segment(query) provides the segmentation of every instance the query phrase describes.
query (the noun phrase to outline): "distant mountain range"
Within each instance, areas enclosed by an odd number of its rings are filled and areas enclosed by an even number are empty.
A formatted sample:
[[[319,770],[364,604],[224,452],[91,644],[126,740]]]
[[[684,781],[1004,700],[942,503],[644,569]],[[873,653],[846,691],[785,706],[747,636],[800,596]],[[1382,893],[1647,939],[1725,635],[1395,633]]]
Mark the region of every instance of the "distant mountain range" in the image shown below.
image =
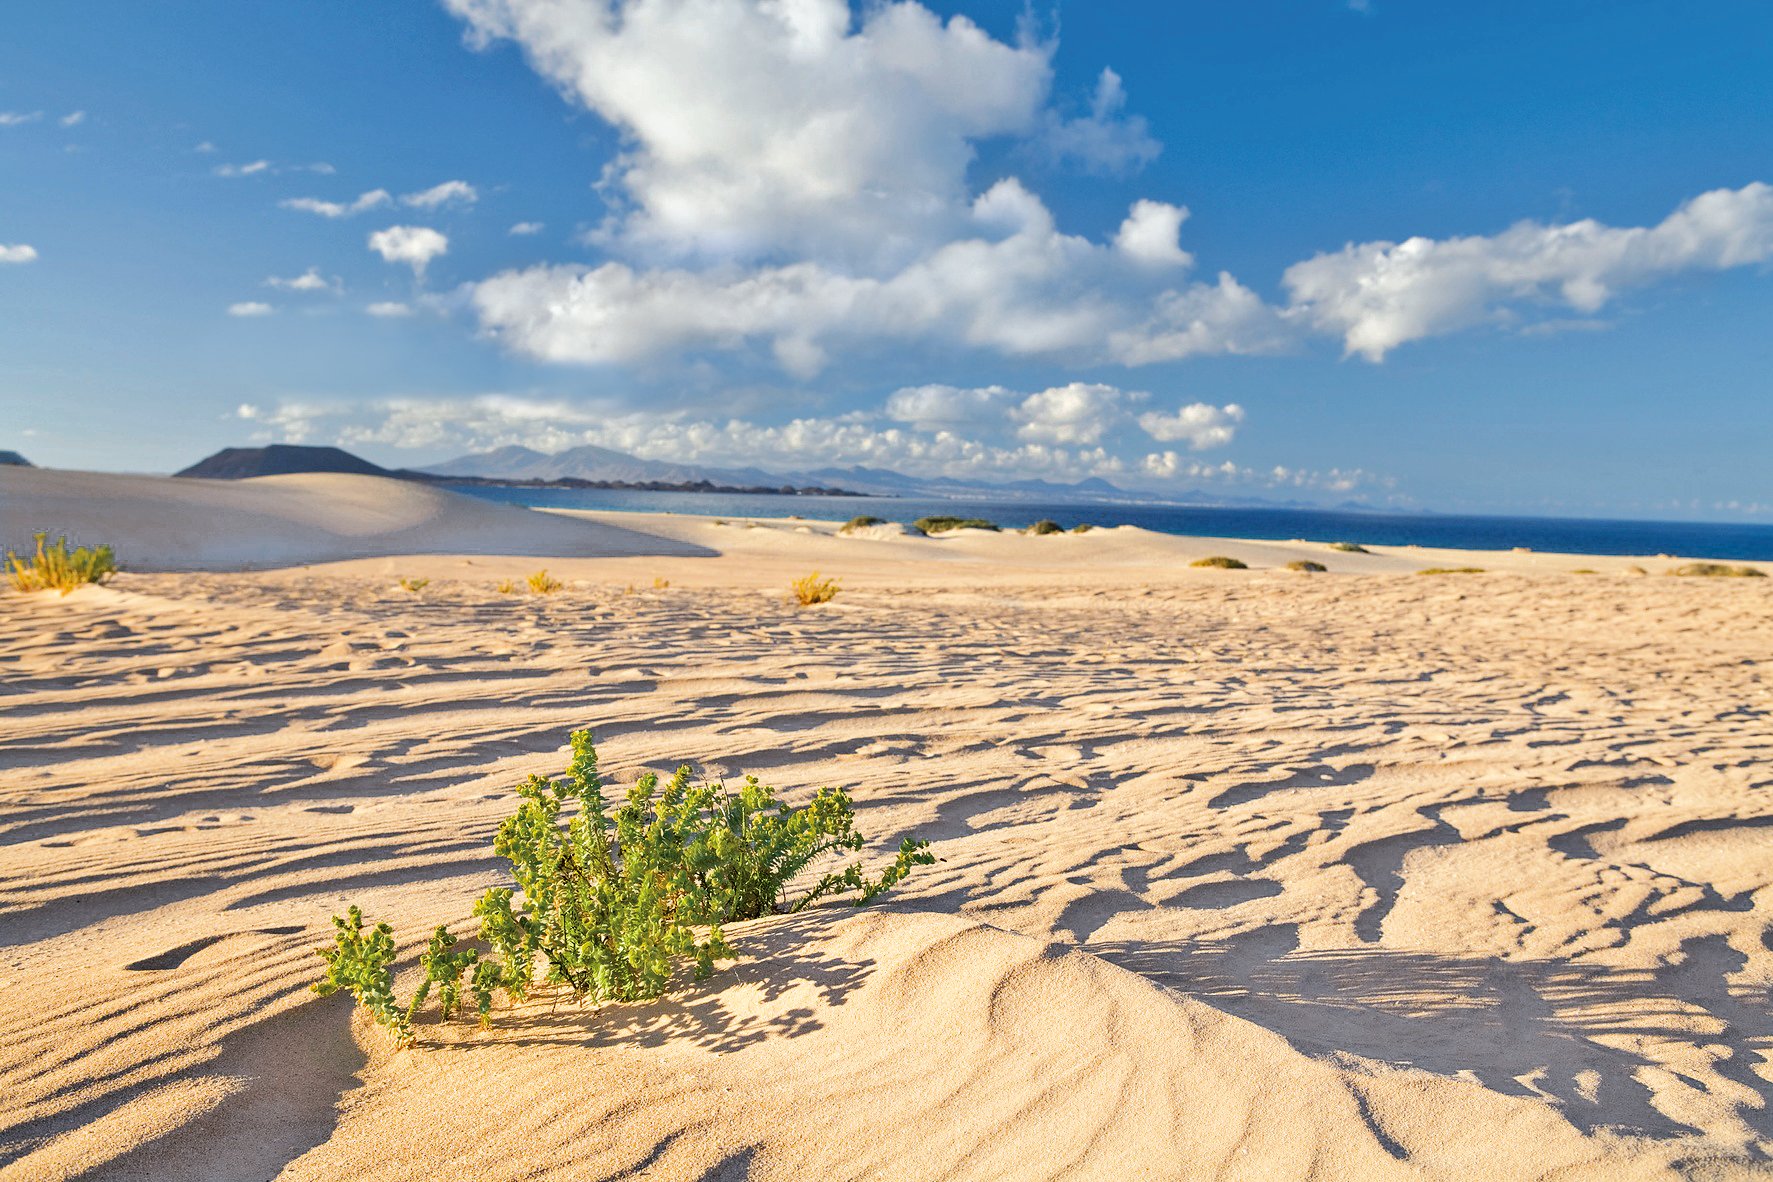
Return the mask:
[[[855,494],[917,499],[1156,504],[1243,507],[1324,508],[1315,502],[1228,495],[1192,490],[1161,495],[1124,489],[1098,477],[1069,483],[1035,480],[1001,482],[913,476],[890,470],[857,466],[773,474],[753,467],[729,468],[643,459],[610,449],[587,445],[552,454],[516,445],[463,456],[421,470],[384,468],[338,448],[279,444],[256,448],[226,448],[175,474],[180,477],[231,479],[310,472],[336,472],[438,483],[463,483],[676,491]],[[1336,508],[1360,510],[1369,506],[1347,501]]]

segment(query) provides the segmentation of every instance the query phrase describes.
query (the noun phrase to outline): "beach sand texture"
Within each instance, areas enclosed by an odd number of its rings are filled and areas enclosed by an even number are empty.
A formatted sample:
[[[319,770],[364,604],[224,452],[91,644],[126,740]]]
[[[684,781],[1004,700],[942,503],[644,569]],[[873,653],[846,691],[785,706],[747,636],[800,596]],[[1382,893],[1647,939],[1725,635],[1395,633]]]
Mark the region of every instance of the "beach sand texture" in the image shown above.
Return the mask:
[[[1640,560],[1462,554],[1488,575],[1417,577],[1440,553],[1335,554],[1318,545],[1180,539],[1115,529],[1080,536],[838,537],[824,524],[506,511],[434,490],[352,477],[284,478],[235,485],[29,472],[0,475],[0,542],[42,525],[117,544],[128,573],[68,596],[0,594],[0,1181],[70,1178],[1551,1178],[1766,1177],[1773,1152],[1773,787],[1768,726],[1773,590],[1767,581],[1625,576]],[[433,924],[469,933],[472,898],[503,878],[490,838],[524,775],[560,770],[566,731],[589,725],[616,780],[689,759],[715,774],[754,772],[797,799],[822,783],[847,787],[880,861],[902,833],[930,838],[940,859],[874,908],[826,907],[735,927],[740,960],[654,1004],[589,1009],[543,997],[496,1013],[492,1029],[422,1023],[418,1048],[399,1052],[344,999],[310,995],[331,915],[353,902],[397,927],[406,971]],[[834,604],[797,610],[785,586],[815,567],[844,582]],[[499,595],[493,584],[546,565],[568,585],[554,596]],[[1245,557],[1253,571],[1192,570],[1186,561],[1213,552]],[[1327,562],[1328,576],[1276,569],[1299,556]]]

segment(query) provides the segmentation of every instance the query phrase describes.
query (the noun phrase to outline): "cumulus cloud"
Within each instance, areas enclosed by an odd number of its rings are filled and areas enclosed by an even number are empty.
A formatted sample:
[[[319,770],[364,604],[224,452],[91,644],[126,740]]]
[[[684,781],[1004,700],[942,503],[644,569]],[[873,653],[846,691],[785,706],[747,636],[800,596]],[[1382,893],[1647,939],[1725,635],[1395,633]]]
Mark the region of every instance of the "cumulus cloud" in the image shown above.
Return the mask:
[[[434,209],[453,203],[466,205],[475,203],[479,197],[476,189],[469,183],[458,180],[450,180],[422,191],[405,195],[400,199],[404,205],[417,208]]]
[[[317,267],[310,267],[301,275],[289,278],[267,277],[264,282],[266,286],[289,291],[303,292],[338,291],[342,290],[342,282],[336,278],[329,280],[320,275]]]
[[[1117,174],[1134,171],[1154,159],[1161,152],[1161,145],[1149,133],[1146,121],[1141,116],[1124,116],[1120,113],[1127,103],[1123,81],[1115,71],[1105,68],[1100,75],[1089,116],[1075,119],[1063,119],[1049,113],[1045,144],[1054,157],[1061,161],[1075,161],[1091,172]]]
[[[513,236],[530,236],[540,233],[544,228],[544,224],[540,222],[530,221],[517,222],[509,228],[508,233]]]
[[[397,225],[368,235],[368,246],[386,261],[392,263],[405,263],[411,266],[416,277],[422,277],[431,260],[446,253],[448,248],[448,237],[440,232],[427,227]]]
[[[43,117],[43,111],[25,112],[0,111],[0,127],[17,126],[40,121]]]
[[[271,315],[274,311],[272,306],[262,302],[252,301],[236,302],[228,306],[227,311],[228,316],[247,318]]]
[[[1109,385],[1075,382],[1029,395],[1012,413],[1019,424],[1017,433],[1020,438],[1040,442],[1070,444],[1095,444],[1123,414],[1127,402],[1144,400],[1145,394],[1127,394]]]
[[[343,218],[392,204],[392,196],[385,190],[379,188],[362,193],[353,201],[345,203],[327,201],[315,198],[302,197],[285,199],[279,202],[281,208],[312,213],[331,219]]]
[[[1352,244],[1291,266],[1283,276],[1294,313],[1318,330],[1341,336],[1346,350],[1376,362],[1403,343],[1464,328],[1513,312],[1516,305],[1558,304],[1590,315],[1621,292],[1684,272],[1723,270],[1773,259],[1773,186],[1757,182],[1736,190],[1718,189],[1692,198],[1654,227],[1615,228],[1590,219],[1559,226],[1524,221],[1497,235]]]
[[[363,309],[370,316],[380,318],[399,318],[413,315],[413,309],[406,303],[394,301],[373,302]]]
[[[1122,254],[1141,262],[1166,266],[1187,267],[1192,265],[1194,258],[1180,247],[1180,228],[1190,213],[1186,208],[1145,199],[1135,202],[1116,234],[1114,245]]]
[[[1153,411],[1139,415],[1138,424],[1152,438],[1163,443],[1185,441],[1196,451],[1227,445],[1232,441],[1237,427],[1244,420],[1244,409],[1236,403],[1218,407],[1204,403],[1192,403],[1171,414]]]
[[[227,164],[216,166],[212,171],[215,176],[227,178],[234,178],[258,175],[266,173],[271,170],[272,166],[268,160],[262,159],[242,164]]]
[[[574,6],[547,0],[446,0],[480,43],[503,38],[519,43],[538,72],[624,133],[630,145],[606,175],[606,195],[621,202],[605,240],[631,250],[716,259],[814,255],[855,265],[896,266],[947,237],[968,208],[966,172],[978,140],[997,137],[1037,138],[1050,129],[1051,44],[999,42],[963,15],[945,20],[918,3],[867,5],[858,17],[847,0],[714,0],[689,6],[674,0],[595,0]],[[1118,117],[1118,81],[1105,76],[1081,142],[1130,141],[1137,156],[1149,138]]]
[[[26,244],[8,244],[0,243],[0,264],[23,264],[35,261],[40,256],[33,246]]]

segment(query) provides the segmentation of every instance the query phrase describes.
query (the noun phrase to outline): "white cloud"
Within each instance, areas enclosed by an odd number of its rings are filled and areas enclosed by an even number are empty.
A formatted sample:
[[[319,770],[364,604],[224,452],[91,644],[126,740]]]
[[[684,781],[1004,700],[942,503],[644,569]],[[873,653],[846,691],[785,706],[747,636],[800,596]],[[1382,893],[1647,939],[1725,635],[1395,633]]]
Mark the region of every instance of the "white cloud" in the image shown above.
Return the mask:
[[[1133,171],[1148,163],[1160,153],[1162,147],[1149,133],[1146,121],[1140,116],[1121,116],[1126,100],[1122,79],[1111,69],[1104,69],[1099,77],[1089,116],[1065,121],[1049,112],[1045,143],[1052,155],[1060,161],[1075,161],[1091,172],[1118,174]]]
[[[450,203],[473,204],[478,200],[478,193],[471,184],[459,180],[450,180],[422,191],[405,195],[400,199],[404,205],[417,208],[435,209]]]
[[[76,110],[61,117],[57,122],[63,127],[74,127],[84,122],[87,117],[85,110]]]
[[[367,245],[387,262],[410,264],[416,276],[422,277],[431,259],[446,254],[448,247],[448,236],[428,227],[398,225],[370,234]]]
[[[227,309],[227,315],[234,317],[242,317],[246,318],[266,316],[275,312],[272,306],[263,302],[251,301],[232,303]]]
[[[392,197],[385,189],[375,189],[363,193],[350,203],[341,203],[306,197],[285,199],[279,202],[281,208],[312,213],[332,219],[342,218],[392,204]]]
[[[342,290],[342,282],[336,278],[329,280],[320,275],[317,267],[310,267],[303,274],[291,278],[269,277],[264,281],[265,285],[273,288],[301,292],[333,291],[337,292]]]
[[[1123,417],[1126,402],[1146,399],[1143,393],[1127,394],[1112,386],[1074,382],[1030,395],[1014,411],[1012,417],[1018,421],[1017,437],[1038,442],[1068,444],[1093,444],[1099,442],[1105,432]]]
[[[1007,408],[1023,396],[1001,386],[964,389],[939,383],[899,389],[889,397],[884,408],[886,416],[895,421],[909,423],[920,430],[931,431],[973,426],[1002,418]]]
[[[244,164],[228,164],[216,166],[213,170],[213,174],[219,177],[232,178],[259,175],[270,171],[272,166],[268,160],[261,159]]]
[[[522,221],[511,226],[508,233],[513,236],[530,236],[540,233],[544,228],[544,224],[540,222],[528,221]]]
[[[254,432],[253,439],[257,442],[272,442],[277,441],[298,444],[307,442],[319,428],[320,423],[330,415],[337,413],[337,409],[306,403],[290,402],[271,408],[262,408],[253,404],[240,404],[235,415],[242,420],[263,424],[262,430]]]
[[[675,0],[595,0],[572,6],[549,0],[446,0],[480,43],[503,37],[520,43],[537,71],[623,132],[630,145],[605,174],[605,194],[621,203],[605,240],[630,250],[712,260],[814,255],[854,265],[897,267],[946,238],[967,213],[966,173],[978,140],[1007,136],[1035,140],[1050,130],[1051,44],[999,42],[963,15],[944,20],[919,3],[869,4],[857,15],[846,0],[711,0],[689,6]],[[1105,76],[1089,121],[1095,141],[1106,143],[1117,133],[1118,81]],[[1128,126],[1121,139],[1136,142],[1145,134]]]
[[[1773,259],[1773,186],[1756,182],[1736,190],[1714,190],[1691,199],[1654,227],[1614,228],[1589,219],[1561,226],[1524,221],[1497,235],[1352,244],[1335,254],[1322,254],[1289,267],[1283,278],[1295,313],[1317,330],[1341,335],[1347,351],[1377,362],[1400,344],[1465,328],[1513,312],[1513,305],[1560,304],[1587,315],[1596,312],[1622,291],[1687,271],[1721,270]]]
[[[1180,228],[1189,215],[1187,208],[1149,200],[1142,199],[1135,202],[1116,234],[1114,245],[1121,253],[1141,262],[1167,266],[1187,267],[1192,265],[1194,258],[1179,245]]]
[[[366,306],[364,310],[369,316],[381,318],[398,318],[413,315],[413,309],[406,303],[390,301],[372,303]]]
[[[1153,439],[1164,443],[1186,441],[1194,451],[1229,445],[1246,414],[1237,403],[1218,407],[1203,403],[1192,403],[1169,415],[1154,411],[1139,415],[1138,424]]]
[[[217,150],[216,146],[213,142],[207,141],[202,141],[194,147],[193,151],[200,154],[212,154]]]
[[[33,246],[26,244],[8,244],[0,243],[0,264],[23,264],[35,261],[40,256]]]
[[[0,111],[0,127],[23,125],[39,121],[43,118],[43,111],[25,112]]]

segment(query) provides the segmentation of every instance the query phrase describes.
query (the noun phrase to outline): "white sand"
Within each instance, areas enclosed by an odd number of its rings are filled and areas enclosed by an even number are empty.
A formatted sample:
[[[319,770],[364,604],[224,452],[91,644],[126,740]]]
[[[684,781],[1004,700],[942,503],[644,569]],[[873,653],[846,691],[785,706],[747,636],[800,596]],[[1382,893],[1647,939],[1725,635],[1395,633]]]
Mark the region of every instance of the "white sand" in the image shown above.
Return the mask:
[[[3,537],[27,520],[118,544],[126,566],[288,562],[376,554],[329,566],[244,574],[122,574],[111,587],[0,600],[0,1179],[95,1178],[1595,1178],[1763,1176],[1772,1151],[1773,817],[1766,722],[1773,588],[1767,581],[1625,577],[1630,560],[1402,551],[1349,557],[1318,546],[1172,539],[1125,529],[1062,537],[842,538],[813,523],[510,513],[488,533],[447,493],[345,477],[209,484],[54,474],[56,485],[0,484]],[[794,795],[826,782],[850,787],[877,858],[904,832],[930,837],[941,859],[881,907],[763,920],[732,932],[742,960],[656,1004],[588,1010],[542,998],[497,1015],[493,1030],[422,1024],[420,1048],[398,1053],[345,1002],[308,995],[331,914],[353,901],[395,923],[408,958],[437,921],[465,931],[472,897],[502,876],[489,839],[522,775],[559,769],[565,731],[591,724],[617,777],[691,758],[714,772],[756,771]],[[802,611],[785,602],[787,580],[817,567],[845,582],[836,603]],[[492,584],[545,564],[570,582],[553,597],[500,596]],[[1266,569],[1224,573],[1184,565],[1216,552]],[[1304,555],[1349,575],[1303,576],[1272,568]],[[1469,564],[1503,573],[1421,578],[1419,566]],[[419,596],[397,589],[397,574],[434,580]]]

